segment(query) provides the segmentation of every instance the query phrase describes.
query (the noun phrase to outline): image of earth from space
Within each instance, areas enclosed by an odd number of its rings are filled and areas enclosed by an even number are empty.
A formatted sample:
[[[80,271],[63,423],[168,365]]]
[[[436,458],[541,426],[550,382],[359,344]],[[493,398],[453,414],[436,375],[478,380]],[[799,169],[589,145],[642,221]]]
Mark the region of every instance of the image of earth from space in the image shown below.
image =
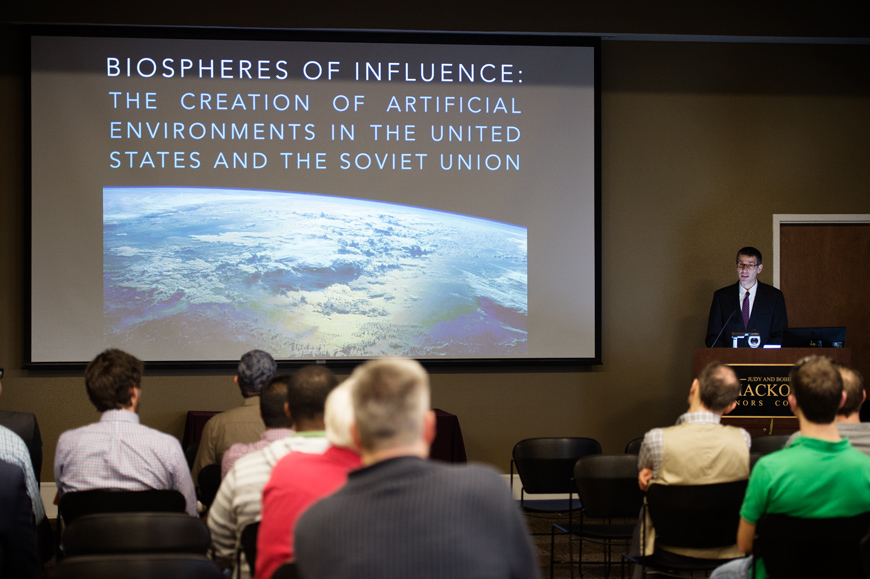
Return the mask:
[[[405,205],[304,193],[243,190],[238,189],[162,188],[105,188],[103,192],[103,275],[106,342],[148,360],[233,360],[249,349],[262,348],[280,359],[399,355],[419,357],[510,357],[527,355],[527,232],[524,227],[473,217]]]

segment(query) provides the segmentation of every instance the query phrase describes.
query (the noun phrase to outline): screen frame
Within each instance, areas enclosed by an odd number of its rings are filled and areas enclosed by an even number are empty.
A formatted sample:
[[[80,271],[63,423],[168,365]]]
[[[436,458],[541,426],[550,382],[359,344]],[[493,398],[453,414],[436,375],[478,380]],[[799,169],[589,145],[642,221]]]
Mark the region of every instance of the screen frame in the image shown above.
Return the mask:
[[[583,366],[601,365],[602,309],[601,151],[601,37],[558,33],[511,33],[335,29],[289,29],[99,25],[39,24],[24,26],[26,82],[22,83],[24,116],[28,121],[23,129],[24,152],[25,222],[25,280],[24,305],[26,309],[24,336],[25,369],[81,370],[88,362],[56,362],[32,361],[33,224],[32,154],[31,67],[31,36],[60,36],[161,39],[243,40],[297,42],[451,44],[555,46],[589,47],[593,49],[594,83],[594,160],[593,196],[594,212],[594,354],[588,357],[466,358],[417,358],[427,368],[489,369],[499,367],[557,370],[573,370]],[[235,368],[238,362],[234,360],[149,361],[145,365],[150,369],[187,370]],[[293,368],[314,364],[323,364],[336,368],[351,368],[371,358],[361,357],[319,359],[278,359],[281,368]]]

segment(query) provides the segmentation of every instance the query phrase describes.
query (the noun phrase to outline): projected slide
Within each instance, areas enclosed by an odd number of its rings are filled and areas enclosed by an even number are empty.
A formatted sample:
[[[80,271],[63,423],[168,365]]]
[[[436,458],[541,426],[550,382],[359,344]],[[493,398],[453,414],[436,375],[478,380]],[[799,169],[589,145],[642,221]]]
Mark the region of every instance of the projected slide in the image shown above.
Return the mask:
[[[254,342],[279,357],[476,355],[489,358],[527,354],[527,241],[525,228],[477,218],[394,204],[308,194],[236,190],[153,188],[106,188],[104,192],[104,302],[107,324],[107,341],[125,347],[144,347],[157,358],[171,358],[177,349],[242,349]]]
[[[597,41],[572,37],[436,33],[245,31],[126,28],[51,28],[31,34],[31,228],[30,363],[83,363],[106,347],[120,347],[152,364],[226,366],[252,348],[266,349],[282,362],[354,364],[379,355],[406,355],[434,362],[597,361],[600,357],[600,239]]]

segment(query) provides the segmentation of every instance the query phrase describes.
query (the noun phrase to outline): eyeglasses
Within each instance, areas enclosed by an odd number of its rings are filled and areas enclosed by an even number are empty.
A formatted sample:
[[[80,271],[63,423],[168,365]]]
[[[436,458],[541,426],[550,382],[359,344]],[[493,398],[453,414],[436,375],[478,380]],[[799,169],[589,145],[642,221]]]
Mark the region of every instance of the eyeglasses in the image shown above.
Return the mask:
[[[757,268],[758,264],[754,264],[738,262],[736,265],[738,270],[748,269],[753,270]]]
[[[4,374],[4,369],[2,368],[0,368],[0,379],[2,379]]]

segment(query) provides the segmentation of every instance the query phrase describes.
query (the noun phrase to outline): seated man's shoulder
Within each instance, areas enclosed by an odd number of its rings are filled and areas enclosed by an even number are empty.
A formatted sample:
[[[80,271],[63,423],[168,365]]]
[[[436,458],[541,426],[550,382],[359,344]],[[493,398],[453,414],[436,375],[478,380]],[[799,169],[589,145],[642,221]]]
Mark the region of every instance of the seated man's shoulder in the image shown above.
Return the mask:
[[[11,451],[29,453],[26,445],[23,439],[16,433],[12,430],[4,426],[0,425],[0,439],[4,448]]]
[[[235,455],[237,452],[236,460],[240,460],[252,453],[248,451],[250,445],[247,443],[241,443],[237,442],[230,445],[226,452],[224,456],[224,461],[228,455]]]
[[[243,473],[253,468],[261,466],[266,464],[265,455],[265,449],[260,449],[255,451],[247,453],[237,459],[232,465],[231,470],[235,470],[236,474]],[[247,445],[237,443],[231,446],[230,448],[242,446],[246,446]]]
[[[136,430],[141,434],[161,443],[167,444],[180,447],[180,443],[177,438],[169,434],[155,428],[141,424],[138,424]]]
[[[36,426],[37,422],[35,414],[27,412],[12,411],[0,410],[0,426],[4,426],[17,433],[24,430],[31,430]]]
[[[227,410],[216,415],[209,420],[217,420],[217,422],[223,422],[242,419],[252,418],[261,419],[259,412],[259,405],[244,404]]]
[[[67,430],[61,433],[58,440],[58,446],[60,447],[77,444],[90,436],[101,434],[100,423],[96,422]]]
[[[858,467],[870,473],[870,457],[861,449],[857,448],[850,443],[847,456],[849,456],[850,460]]]
[[[509,497],[510,489],[508,482],[504,480],[497,470],[490,466],[476,463],[465,465],[453,465],[431,461],[430,466],[432,470],[432,480],[445,492],[452,492],[466,494],[473,494],[485,500]]]

